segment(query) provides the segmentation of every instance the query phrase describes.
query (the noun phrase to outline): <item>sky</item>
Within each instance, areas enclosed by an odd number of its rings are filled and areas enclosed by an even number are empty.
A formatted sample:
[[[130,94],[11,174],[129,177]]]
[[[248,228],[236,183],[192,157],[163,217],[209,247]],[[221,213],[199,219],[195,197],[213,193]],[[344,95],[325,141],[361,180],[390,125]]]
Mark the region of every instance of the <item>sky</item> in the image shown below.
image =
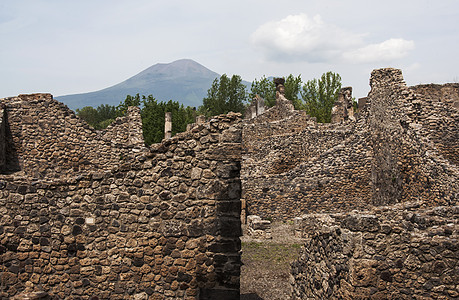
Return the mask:
[[[209,0],[182,1],[176,0],[161,1],[153,0],[0,0],[0,97],[14,96],[22,93],[49,92],[55,96],[96,91],[116,84],[157,63],[168,63],[180,59],[191,59],[220,74],[236,74],[249,81],[266,76],[300,75],[304,82],[330,71],[341,74],[343,86],[352,86],[355,98],[365,97],[369,91],[369,77],[373,68],[392,67],[402,69],[407,84],[459,82],[459,0],[387,0],[383,1],[363,0],[302,0],[298,1],[244,0],[221,1]]]

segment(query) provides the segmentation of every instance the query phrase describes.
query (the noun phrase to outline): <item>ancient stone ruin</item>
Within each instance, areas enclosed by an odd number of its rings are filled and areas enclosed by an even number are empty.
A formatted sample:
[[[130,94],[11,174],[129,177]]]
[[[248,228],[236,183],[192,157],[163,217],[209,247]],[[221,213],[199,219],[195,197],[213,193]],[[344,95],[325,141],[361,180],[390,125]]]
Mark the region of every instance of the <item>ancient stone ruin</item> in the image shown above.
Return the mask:
[[[300,112],[281,104],[265,111],[263,115],[250,119],[243,128],[242,199],[243,215],[257,215],[264,219],[291,220],[295,218],[296,232],[306,240],[299,260],[292,264],[292,299],[410,299],[417,297],[424,299],[440,298],[453,299],[459,297],[459,275],[457,271],[459,254],[458,233],[459,171],[457,165],[459,154],[459,114],[458,110],[459,84],[406,86],[400,70],[392,69],[382,69],[371,72],[371,90],[367,98],[361,100],[358,114],[353,116],[351,88],[343,88],[334,109],[331,124],[318,124]]]
[[[346,87],[342,88],[335,103],[331,113],[331,123],[337,123],[344,122],[348,120],[355,121],[352,94],[352,87]]]
[[[0,294],[2,298],[19,297],[25,293],[71,299],[97,297],[101,299],[239,299],[241,221],[248,219],[255,235],[269,234],[269,224],[261,219],[294,220],[297,234],[305,239],[302,255],[292,266],[292,297],[296,299],[400,299],[417,297],[453,299],[458,297],[458,181],[459,84],[406,86],[400,70],[380,69],[371,72],[369,97],[359,100],[358,112],[354,113],[351,88],[343,89],[333,111],[333,123],[321,125],[303,111],[296,111],[285,96],[282,80],[276,80],[277,98],[275,107],[266,109],[258,96],[244,118],[234,112],[204,121],[201,117],[184,132],[145,148],[138,108],[129,108],[127,115],[118,119],[104,131],[94,130],[49,94],[36,94],[0,99]]]
[[[6,144],[7,162],[0,180],[0,238],[2,298],[11,297],[23,291],[42,290],[63,299],[97,296],[101,299],[147,298],[160,299],[168,298],[233,299],[239,297],[240,243],[240,192],[241,128],[232,125],[240,120],[240,115],[232,114],[215,118],[186,132],[146,149],[143,144],[139,109],[130,109],[127,116],[119,119],[104,131],[94,131],[63,105],[52,99],[51,95],[35,94],[0,100],[6,107],[9,126],[1,144]]]
[[[265,111],[262,115],[247,121],[243,128],[243,158],[241,177],[243,185],[242,200],[247,215],[257,215],[265,219],[290,220],[305,213],[350,211],[354,209],[367,209],[369,205],[375,206],[393,204],[401,202],[422,200],[430,206],[455,204],[458,191],[457,172],[459,115],[455,105],[459,92],[459,85],[446,85],[442,93],[440,86],[435,88],[436,93],[430,93],[427,87],[406,87],[399,69],[380,69],[373,72],[371,78],[371,90],[366,100],[366,105],[360,109],[355,121],[342,109],[339,123],[318,124],[302,111],[296,111],[282,100],[279,104]],[[350,89],[344,88],[339,99],[348,98]]]

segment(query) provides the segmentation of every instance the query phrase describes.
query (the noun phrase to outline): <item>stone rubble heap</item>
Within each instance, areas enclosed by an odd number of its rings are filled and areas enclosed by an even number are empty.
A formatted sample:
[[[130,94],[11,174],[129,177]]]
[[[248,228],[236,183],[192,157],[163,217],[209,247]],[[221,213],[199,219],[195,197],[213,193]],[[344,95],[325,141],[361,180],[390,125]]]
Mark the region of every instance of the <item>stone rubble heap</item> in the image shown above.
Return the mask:
[[[259,216],[253,215],[251,215],[247,217],[247,235],[255,239],[271,239],[272,237],[271,226],[271,222],[268,220],[262,220]]]

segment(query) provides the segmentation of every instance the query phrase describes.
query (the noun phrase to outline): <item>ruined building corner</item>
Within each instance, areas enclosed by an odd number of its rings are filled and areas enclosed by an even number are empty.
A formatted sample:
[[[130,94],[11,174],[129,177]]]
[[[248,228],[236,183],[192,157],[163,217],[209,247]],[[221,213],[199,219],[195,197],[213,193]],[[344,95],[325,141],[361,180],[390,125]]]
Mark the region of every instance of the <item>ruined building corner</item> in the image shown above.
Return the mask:
[[[341,123],[349,120],[351,121],[355,121],[353,101],[352,94],[352,87],[344,87],[339,91],[338,98],[334,104],[331,114],[331,123]]]

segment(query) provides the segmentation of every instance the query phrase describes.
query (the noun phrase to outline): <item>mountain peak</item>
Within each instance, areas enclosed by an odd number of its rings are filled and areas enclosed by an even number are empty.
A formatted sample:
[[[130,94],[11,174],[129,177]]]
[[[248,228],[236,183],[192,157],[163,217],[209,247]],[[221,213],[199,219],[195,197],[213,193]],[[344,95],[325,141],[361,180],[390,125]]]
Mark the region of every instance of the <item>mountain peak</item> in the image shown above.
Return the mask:
[[[171,76],[175,78],[185,76],[213,77],[218,77],[218,74],[212,71],[200,64],[190,59],[181,59],[168,63],[159,63],[152,66],[146,69],[138,74],[131,78],[135,78],[139,76],[144,76],[147,74],[160,74],[167,77]]]
[[[96,107],[102,104],[117,105],[126,98],[126,95],[134,95],[138,93],[142,95],[153,95],[157,100],[162,101],[175,100],[185,105],[194,106],[199,106],[215,78],[219,78],[219,75],[191,59],[182,59],[167,63],[160,63],[153,65],[134,76],[120,83],[96,92],[61,96],[56,98],[68,105],[72,109],[88,106]]]

